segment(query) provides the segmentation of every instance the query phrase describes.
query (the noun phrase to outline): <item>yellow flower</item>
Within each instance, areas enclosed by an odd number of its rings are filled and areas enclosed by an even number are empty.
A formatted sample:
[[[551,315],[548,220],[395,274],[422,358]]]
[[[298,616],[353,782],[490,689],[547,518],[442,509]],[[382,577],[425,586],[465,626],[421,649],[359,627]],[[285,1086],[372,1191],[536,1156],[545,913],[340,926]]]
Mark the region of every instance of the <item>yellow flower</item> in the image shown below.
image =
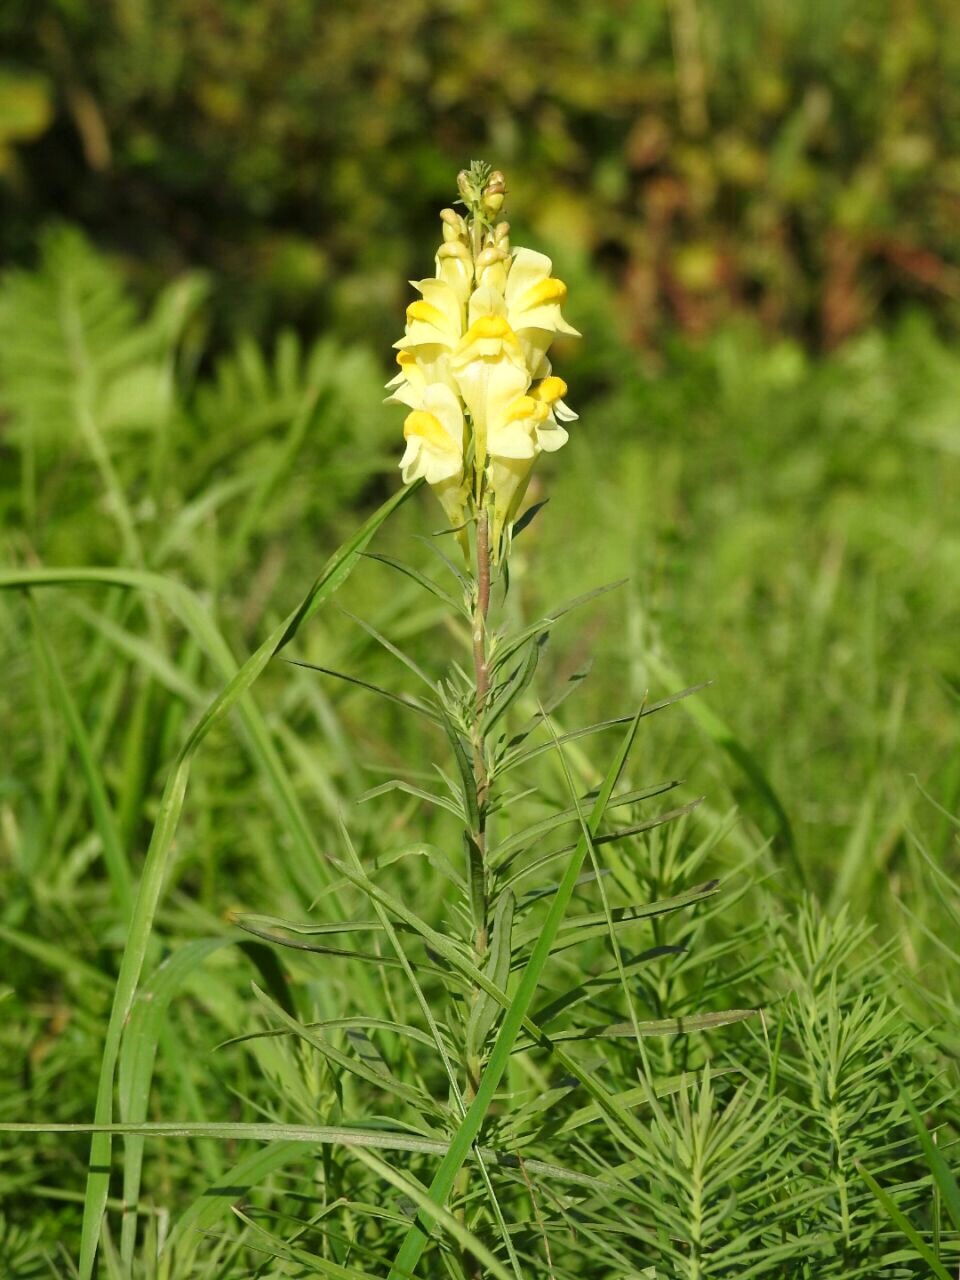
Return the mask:
[[[448,387],[442,384],[435,384],[426,388],[420,408],[414,409],[407,417],[404,424],[404,434],[407,444],[400,466],[404,483],[423,477],[432,487],[454,479],[462,481],[464,452],[464,419],[459,400]]]
[[[556,419],[555,409],[566,390],[566,385],[561,378],[549,377],[507,405],[502,412],[488,421],[488,445],[491,461],[491,486],[494,496],[493,544],[498,560],[507,548],[502,545],[504,531],[508,534],[526,492],[534,462],[541,452],[554,452],[565,444],[569,435]]]
[[[461,339],[451,361],[451,369],[462,397],[471,416],[474,441],[474,464],[479,482],[486,464],[488,423],[490,417],[525,391],[531,381],[519,340],[503,316],[487,313],[478,315]],[[474,314],[474,299],[484,291],[478,290],[471,300],[471,313]]]
[[[400,370],[385,386],[392,393],[385,399],[385,403],[401,403],[413,408],[419,408],[427,385],[426,376],[413,352],[400,350],[396,357]]]
[[[413,410],[404,422],[404,436],[407,443],[400,465],[403,481],[408,484],[419,478],[426,480],[441,503],[451,525],[456,528],[465,524],[468,487],[464,478],[465,423],[460,402],[450,388],[442,384],[435,384],[427,387],[423,395],[421,407]],[[465,535],[461,535],[461,542],[465,544]]]
[[[405,336],[394,345],[398,348],[403,349],[425,344],[439,343],[444,346],[453,347],[461,336],[463,322],[463,308],[454,289],[446,280],[425,279],[411,283],[423,295],[407,307],[407,322]]]
[[[525,356],[535,377],[542,377],[541,364],[556,332],[580,337],[578,331],[564,320],[560,309],[567,296],[566,284],[552,275],[552,260],[545,255],[526,248],[518,248],[514,253],[507,278],[504,296],[507,319],[523,345]]]
[[[410,351],[415,355],[428,383],[441,382],[453,385],[449,370],[450,355],[460,339],[463,329],[464,309],[453,287],[446,280],[426,279],[412,283],[422,296],[408,306],[405,336],[393,345],[400,351]]]
[[[561,399],[567,393],[567,385],[562,378],[551,375],[549,371],[549,361],[545,361],[548,373],[530,389],[530,395],[548,406],[550,420],[555,423],[577,421],[578,415]],[[564,432],[564,443],[567,436]]]

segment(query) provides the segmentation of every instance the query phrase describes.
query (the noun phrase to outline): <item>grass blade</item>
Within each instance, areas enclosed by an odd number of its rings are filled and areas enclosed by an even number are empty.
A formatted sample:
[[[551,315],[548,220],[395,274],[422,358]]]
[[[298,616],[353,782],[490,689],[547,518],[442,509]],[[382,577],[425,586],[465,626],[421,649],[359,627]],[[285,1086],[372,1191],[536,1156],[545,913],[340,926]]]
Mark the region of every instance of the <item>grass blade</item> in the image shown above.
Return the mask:
[[[469,1230],[450,1211],[436,1205],[429,1194],[418,1181],[395,1170],[391,1166],[368,1151],[358,1148],[355,1152],[356,1157],[409,1198],[422,1210],[429,1210],[439,1225],[486,1268],[485,1274],[501,1280],[512,1280],[511,1274]]]
[[[931,1274],[939,1280],[954,1280],[950,1274],[938,1259],[888,1193],[884,1191],[864,1167],[857,1162],[857,1168],[861,1177],[891,1220],[908,1239],[918,1254],[931,1269]]]
[[[118,1061],[117,1092],[120,1116],[125,1123],[141,1123],[146,1117],[157,1047],[170,1002],[184,981],[211,953],[233,942],[227,937],[195,939],[170,956],[140,989],[130,1014]],[[128,1273],[133,1266],[140,1182],[145,1141],[142,1135],[130,1135],[125,1144],[123,1187],[124,1210],[121,1227],[120,1258]]]
[[[133,882],[128,861],[102,775],[95,758],[95,753],[78,707],[68,687],[31,593],[27,591],[28,608],[42,658],[55,700],[71,735],[87,788],[93,818],[102,844],[104,864],[123,918],[129,921],[133,908]]]
[[[933,1140],[922,1117],[906,1091],[901,1087],[900,1096],[910,1116],[925,1156],[926,1162],[934,1179],[955,1230],[960,1231],[960,1187],[947,1165],[941,1152]]]

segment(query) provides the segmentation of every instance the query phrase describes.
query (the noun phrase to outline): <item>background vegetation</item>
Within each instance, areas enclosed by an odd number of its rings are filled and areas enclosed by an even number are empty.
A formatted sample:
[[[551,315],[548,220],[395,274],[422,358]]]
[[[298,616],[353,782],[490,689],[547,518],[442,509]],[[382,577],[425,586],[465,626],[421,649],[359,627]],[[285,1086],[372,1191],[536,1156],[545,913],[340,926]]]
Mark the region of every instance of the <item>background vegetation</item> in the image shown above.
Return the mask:
[[[214,695],[300,601],[324,560],[396,486],[400,412],[380,402],[410,277],[424,274],[455,169],[479,153],[506,169],[517,236],[555,254],[584,342],[557,353],[582,422],[539,482],[551,503],[519,541],[506,615],[518,626],[595,585],[627,579],[554,629],[534,689],[543,698],[572,678],[577,693],[556,712],[561,730],[622,714],[704,679],[710,687],[643,723],[630,768],[635,788],[683,781],[652,813],[707,797],[678,823],[626,838],[610,868],[613,907],[679,894],[718,875],[722,892],[621,937],[630,981],[610,981],[611,939],[601,930],[551,963],[543,1003],[585,983],[589,1020],[658,1019],[761,1007],[764,1017],[644,1043],[666,1101],[633,1111],[650,1147],[585,1113],[593,1104],[554,1061],[527,1052],[508,1078],[519,1117],[504,1102],[485,1141],[617,1186],[574,1190],[537,1171],[496,1173],[508,1234],[474,1188],[464,1221],[504,1265],[555,1276],[927,1276],[957,1265],[956,1187],[922,1140],[928,1128],[955,1169],[960,665],[960,361],[957,352],[960,40],[946,0],[539,3],[113,3],[13,3],[0,13],[0,511],[0,643],[0,786],[1,1122],[88,1122],[134,894],[176,755]],[[123,1117],[158,1121],[407,1126],[442,1133],[447,1084],[430,1047],[366,1026],[303,1032],[307,1023],[371,1015],[424,1030],[413,989],[402,971],[258,942],[229,923],[241,911],[300,923],[372,916],[364,887],[329,883],[346,821],[363,868],[429,926],[457,932],[453,818],[405,792],[360,798],[393,776],[424,787],[432,759],[447,765],[443,736],[368,691],[277,660],[264,669],[243,714],[217,722],[198,749],[146,956],[146,981],[119,1086]],[[138,1147],[117,1154],[103,1275],[385,1275],[417,1190],[388,1176],[429,1181],[436,1157],[221,1138],[149,1138],[136,1217],[118,1213]],[[412,679],[355,620],[357,616],[438,678],[463,639],[445,604],[368,559],[298,633],[287,655],[407,693]],[[6,1133],[0,1152],[0,1250],[12,1277],[75,1274],[90,1139]],[[421,541],[436,514],[417,496],[394,514],[372,549],[443,574]],[[614,1098],[636,1089],[636,1042],[615,1038],[571,1046]],[[520,829],[570,807],[562,772],[548,753],[513,810]],[[584,794],[598,785],[616,743],[602,739],[568,761]],[[21,589],[53,567],[125,574],[123,589],[90,582]],[[434,952],[405,940],[435,1010],[448,1008]],[[464,1274],[449,1232],[420,1274]],[[573,916],[601,911],[595,890],[580,886]],[[331,938],[331,950],[364,950],[361,938]]]

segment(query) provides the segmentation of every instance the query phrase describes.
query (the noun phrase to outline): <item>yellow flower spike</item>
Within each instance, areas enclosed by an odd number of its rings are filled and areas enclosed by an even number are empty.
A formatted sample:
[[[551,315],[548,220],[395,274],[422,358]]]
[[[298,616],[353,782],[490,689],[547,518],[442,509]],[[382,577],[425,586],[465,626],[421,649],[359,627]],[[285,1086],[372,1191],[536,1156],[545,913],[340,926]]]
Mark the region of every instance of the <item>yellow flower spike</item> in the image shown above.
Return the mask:
[[[405,336],[397,343],[399,372],[387,385],[390,400],[410,408],[404,427],[406,446],[401,466],[405,482],[424,477],[439,498],[466,554],[468,545],[463,526],[481,506],[491,511],[494,554],[501,559],[509,550],[511,531],[538,455],[561,448],[569,436],[561,424],[577,417],[565,404],[566,382],[553,375],[547,353],[556,334],[577,334],[561,314],[567,291],[547,256],[525,248],[511,248],[509,223],[496,221],[507,189],[503,174],[476,161],[457,178],[466,217],[448,208],[441,212],[443,240],[436,253],[436,278],[412,283],[422,296],[408,306]]]

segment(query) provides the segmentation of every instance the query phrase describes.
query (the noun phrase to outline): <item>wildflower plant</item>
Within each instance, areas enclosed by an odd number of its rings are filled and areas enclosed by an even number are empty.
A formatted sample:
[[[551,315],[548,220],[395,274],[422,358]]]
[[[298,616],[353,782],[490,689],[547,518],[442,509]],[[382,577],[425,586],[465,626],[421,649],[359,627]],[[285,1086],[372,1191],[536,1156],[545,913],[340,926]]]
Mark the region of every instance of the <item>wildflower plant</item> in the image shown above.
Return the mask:
[[[626,975],[657,957],[627,949],[650,918],[693,906],[717,891],[715,882],[686,887],[666,902],[627,901],[634,878],[621,860],[603,868],[599,849],[668,822],[692,806],[641,815],[611,830],[609,811],[628,811],[674,788],[673,782],[641,788],[624,782],[628,758],[641,720],[655,705],[560,736],[550,715],[579,682],[576,676],[544,705],[531,695],[540,657],[555,623],[584,599],[574,600],[519,632],[495,623],[490,606],[499,588],[506,593],[513,536],[534,466],[541,453],[560,450],[577,415],[565,404],[566,384],[553,370],[549,353],[557,335],[580,336],[562,314],[567,291],[545,254],[511,245],[509,224],[500,219],[506,190],[504,174],[476,161],[458,176],[461,212],[445,208],[434,276],[413,283],[420,296],[408,307],[389,399],[408,408],[400,467],[405,483],[426,482],[440,502],[468,567],[465,573],[441,555],[462,590],[462,603],[421,574],[421,585],[450,602],[469,625],[472,672],[456,667],[415,706],[443,727],[456,763],[453,802],[426,795],[455,812],[463,827],[462,873],[452,875],[460,890],[461,936],[428,937],[460,975],[447,989],[461,1070],[445,1055],[453,1127],[449,1147],[419,1201],[420,1213],[405,1233],[390,1273],[391,1280],[411,1275],[453,1201],[457,1219],[472,1229],[459,1272],[471,1277],[489,1274],[478,1262],[480,1241],[494,1228],[512,1275],[577,1257],[564,1213],[544,1216],[529,1171],[549,1167],[536,1154],[544,1133],[559,1127],[571,1098],[585,1089],[621,1158],[647,1142],[645,1128],[602,1081],[603,1058],[583,1061],[567,1044],[582,1039],[630,1040],[636,1053],[632,1075],[660,1115],[643,1038],[677,1031],[676,1021],[643,1021]],[[542,993],[540,1011],[532,1012],[545,971],[561,954],[602,937],[609,949],[602,986],[620,988],[627,1021],[604,1027],[590,1013],[590,984]],[[599,785],[575,776],[566,742],[619,724],[627,733]],[[562,793],[542,780],[524,788],[517,776],[546,754],[559,765]],[[615,1193],[617,1158],[587,1181],[594,1204]],[[684,1019],[684,1032],[740,1020],[750,1011],[737,1010]],[[568,915],[575,891],[591,884],[595,910]],[[537,819],[524,821],[531,796],[540,801]],[[625,873],[606,890],[603,878],[616,868]],[[424,993],[420,1007],[432,1020],[434,1001]],[[523,1206],[523,1227],[506,1219]],[[412,788],[401,779],[376,790]],[[546,1064],[534,1065],[536,1051],[546,1054]]]

